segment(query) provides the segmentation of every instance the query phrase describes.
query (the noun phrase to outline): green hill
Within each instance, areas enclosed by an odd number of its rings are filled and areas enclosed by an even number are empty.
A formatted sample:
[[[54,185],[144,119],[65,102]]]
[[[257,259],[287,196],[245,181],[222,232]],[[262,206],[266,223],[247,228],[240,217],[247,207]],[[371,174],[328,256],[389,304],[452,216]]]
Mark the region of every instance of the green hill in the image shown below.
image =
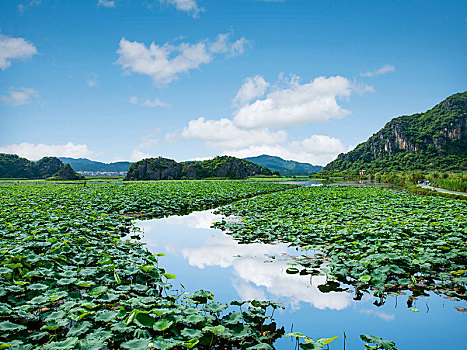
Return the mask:
[[[373,171],[410,171],[414,170],[433,171],[467,171],[467,91],[450,96],[430,110],[417,114],[395,118],[388,122],[385,127],[372,136],[365,142],[360,144],[353,150],[345,154],[340,154],[337,159],[330,163],[324,168],[324,172],[356,172],[363,169]]]
[[[0,153],[0,178],[13,178],[36,179],[45,179],[55,174],[62,168],[63,164],[57,157],[45,157],[36,162],[20,157],[14,154],[10,154]]]
[[[123,162],[106,163],[95,161],[83,158],[77,158],[79,159],[64,157],[58,158],[65,164],[70,164],[72,168],[76,171],[83,171],[106,172],[119,172],[128,171],[131,164],[130,162],[122,161]]]
[[[282,175],[304,175],[313,174],[323,169],[323,166],[314,165],[307,163],[302,163],[290,160],[285,160],[279,157],[266,155],[259,155],[261,156],[244,158],[244,159],[268,168],[272,171],[278,171]]]
[[[50,178],[48,179],[55,180],[76,180],[85,179],[85,176],[79,174],[74,171],[70,164],[65,164],[65,165],[61,167],[59,171],[56,173]]]
[[[129,169],[127,175],[124,180],[156,180],[179,179],[189,179],[220,178],[241,179],[256,175],[271,175],[272,173],[269,169],[246,160],[227,156],[224,156],[200,162],[188,162],[178,163],[173,160],[160,157],[158,158],[148,158],[132,164]]]

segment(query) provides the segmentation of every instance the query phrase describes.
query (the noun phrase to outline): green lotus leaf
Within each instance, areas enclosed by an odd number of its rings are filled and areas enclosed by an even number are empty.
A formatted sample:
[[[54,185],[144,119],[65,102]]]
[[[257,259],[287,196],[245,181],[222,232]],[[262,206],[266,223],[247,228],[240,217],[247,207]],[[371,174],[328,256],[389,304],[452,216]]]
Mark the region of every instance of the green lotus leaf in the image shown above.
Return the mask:
[[[18,331],[22,330],[27,329],[27,327],[22,325],[16,324],[9,321],[2,321],[4,322],[0,322],[0,331],[8,332],[11,331]]]
[[[189,338],[200,338],[202,335],[202,331],[197,329],[192,329],[186,328],[182,330],[180,334],[184,337]]]
[[[71,337],[73,338],[68,338],[62,341],[47,343],[49,344],[44,345],[42,349],[49,350],[59,350],[74,349],[78,342],[78,338],[76,337]]]
[[[222,304],[217,302],[213,302],[213,303],[208,304],[205,308],[206,311],[214,313],[218,313],[223,311],[223,310],[227,309],[228,305],[226,304]]]
[[[125,349],[138,350],[146,350],[152,348],[152,347],[147,346],[151,343],[154,343],[149,339],[134,339],[129,341],[122,344],[121,343],[121,347]]]
[[[232,312],[223,317],[222,320],[225,324],[235,324],[239,323],[242,319],[242,314],[234,311],[235,312]]]
[[[159,320],[153,324],[153,329],[157,331],[163,331],[170,327],[173,323],[173,322],[166,319],[161,319]]]
[[[82,321],[84,322],[79,322],[71,328],[70,329],[67,334],[67,336],[72,337],[82,335],[82,334],[87,332],[92,327],[92,323],[87,321]]]

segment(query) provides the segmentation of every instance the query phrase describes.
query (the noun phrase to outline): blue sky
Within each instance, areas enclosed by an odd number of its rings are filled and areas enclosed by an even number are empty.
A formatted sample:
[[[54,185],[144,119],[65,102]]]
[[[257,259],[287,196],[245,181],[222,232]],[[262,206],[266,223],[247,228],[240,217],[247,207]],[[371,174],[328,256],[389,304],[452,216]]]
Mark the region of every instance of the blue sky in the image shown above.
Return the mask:
[[[0,152],[16,153],[32,160],[47,155],[82,157],[103,161],[128,160],[134,161],[151,156],[162,156],[178,160],[203,159],[223,154],[242,157],[266,154],[323,165],[368,138],[393,117],[425,111],[451,94],[466,90],[467,74],[467,3],[463,1],[336,1],[286,0],[282,1],[250,0],[67,0],[5,0],[0,2]]]

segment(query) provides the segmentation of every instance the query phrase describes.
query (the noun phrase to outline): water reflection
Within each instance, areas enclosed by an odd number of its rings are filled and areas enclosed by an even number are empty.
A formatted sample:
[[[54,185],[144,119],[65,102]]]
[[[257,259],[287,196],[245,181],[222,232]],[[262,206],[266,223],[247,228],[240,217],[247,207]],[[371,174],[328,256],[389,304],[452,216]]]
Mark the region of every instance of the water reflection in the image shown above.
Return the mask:
[[[384,304],[374,303],[376,299],[370,294],[361,294],[361,300],[355,301],[351,292],[335,292],[323,293],[317,288],[327,282],[325,277],[285,273],[293,256],[304,254],[284,244],[240,244],[229,236],[216,229],[210,229],[212,222],[222,220],[222,216],[216,215],[211,211],[203,211],[184,216],[175,216],[163,219],[138,221],[137,225],[143,230],[142,241],[151,252],[167,254],[159,262],[169,272],[177,275],[174,286],[193,292],[200,289],[208,290],[214,293],[216,301],[223,302],[241,299],[270,300],[283,303],[286,309],[275,313],[275,320],[287,330],[298,330],[312,337],[329,337],[340,335],[331,345],[331,349],[343,349],[343,331],[347,336],[346,347],[350,349],[362,349],[360,334],[374,334],[387,339],[394,339],[399,349],[437,349],[460,348],[467,343],[467,334],[465,330],[465,313],[457,311],[455,307],[462,308],[466,306],[465,301],[453,301],[433,294],[410,301],[420,312],[412,312],[405,303],[411,297],[403,294],[398,297],[387,296]],[[275,348],[282,350],[290,349],[295,345],[283,337],[274,344]]]
[[[274,245],[261,243],[245,244],[240,244],[230,236],[217,230],[209,229],[213,222],[222,220],[222,216],[214,214],[213,211],[203,211],[184,216],[175,216],[159,220],[143,221],[137,224],[144,230],[143,240],[152,249],[181,257],[185,260],[185,268],[191,267],[196,275],[196,269],[204,269],[208,267],[218,267],[216,271],[211,273],[214,280],[217,274],[229,274],[231,286],[237,293],[237,299],[249,300],[250,299],[279,301],[295,310],[300,308],[300,303],[306,303],[318,309],[328,309],[341,310],[350,306],[353,302],[352,295],[346,292],[335,292],[323,293],[316,287],[326,283],[326,276],[314,276],[285,273],[291,260],[285,256],[298,255],[303,253],[283,243]],[[187,239],[186,227],[196,230],[191,239]],[[182,224],[185,228],[183,234],[178,234],[178,229]]]

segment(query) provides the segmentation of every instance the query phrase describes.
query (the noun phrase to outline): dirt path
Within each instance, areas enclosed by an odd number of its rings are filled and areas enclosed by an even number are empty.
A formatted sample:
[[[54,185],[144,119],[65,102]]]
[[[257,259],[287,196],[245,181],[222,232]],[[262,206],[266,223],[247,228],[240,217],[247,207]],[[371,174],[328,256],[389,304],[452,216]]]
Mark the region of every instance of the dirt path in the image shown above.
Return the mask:
[[[458,195],[467,196],[467,193],[463,192],[453,191],[440,188],[433,187],[428,185],[419,184],[420,187],[436,191],[446,193]]]

